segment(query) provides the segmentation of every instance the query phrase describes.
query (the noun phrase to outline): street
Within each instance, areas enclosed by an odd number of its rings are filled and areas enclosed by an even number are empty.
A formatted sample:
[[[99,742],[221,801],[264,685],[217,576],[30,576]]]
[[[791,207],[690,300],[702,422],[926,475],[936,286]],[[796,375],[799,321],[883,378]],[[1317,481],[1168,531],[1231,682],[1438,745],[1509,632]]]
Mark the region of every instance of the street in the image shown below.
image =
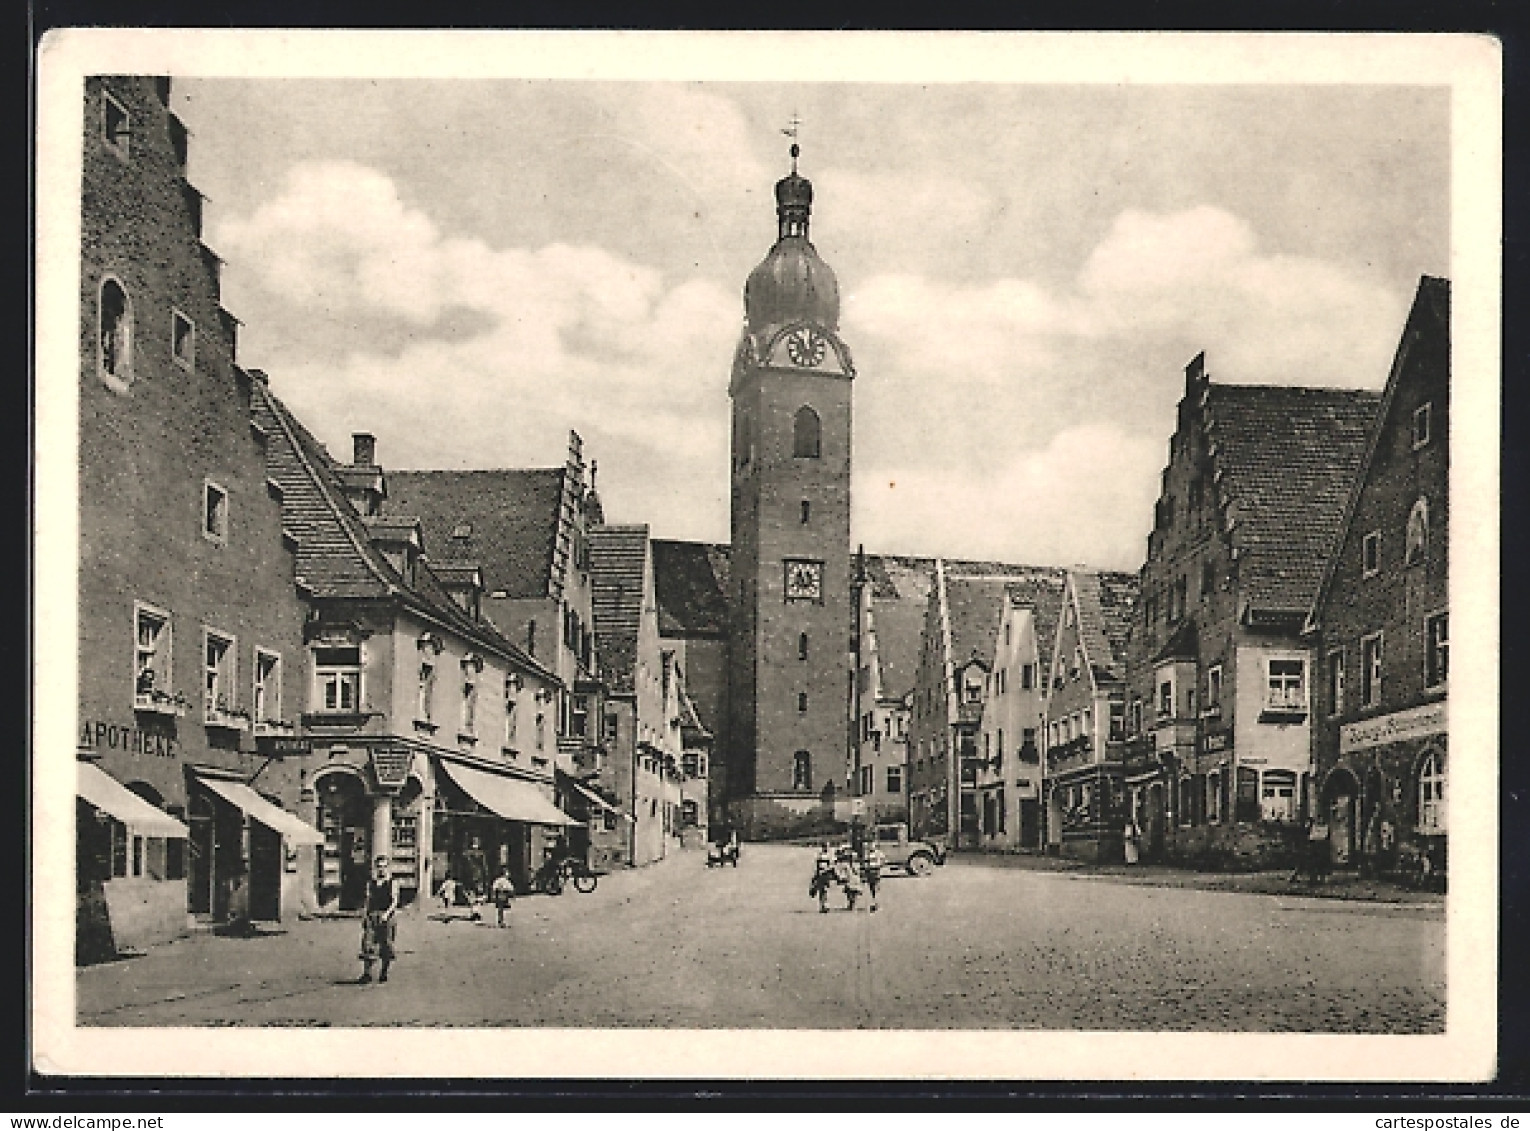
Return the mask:
[[[880,911],[847,913],[837,889],[826,916],[807,895],[813,849],[746,844],[739,868],[707,869],[701,851],[686,851],[650,867],[603,877],[596,893],[517,898],[508,929],[468,921],[462,908],[447,922],[436,903],[404,913],[399,930],[400,955],[389,984],[356,985],[359,924],[351,918],[292,922],[254,939],[195,935],[133,958],[77,971],[78,1015],[82,1025],[536,1026],[1299,1031],[1351,1033],[1442,1033],[1445,929],[1441,905],[1364,903],[1121,882],[1114,877],[962,862],[920,879],[895,875],[884,882]]]

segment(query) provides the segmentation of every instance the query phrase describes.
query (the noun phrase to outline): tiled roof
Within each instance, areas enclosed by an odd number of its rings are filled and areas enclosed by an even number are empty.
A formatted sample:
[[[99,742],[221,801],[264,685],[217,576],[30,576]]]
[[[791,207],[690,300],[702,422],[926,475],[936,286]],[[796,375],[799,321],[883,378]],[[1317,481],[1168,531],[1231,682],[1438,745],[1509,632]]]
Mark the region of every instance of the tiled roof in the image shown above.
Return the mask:
[[[702,723],[689,694],[682,690],[680,702],[680,718],[683,740],[688,744],[705,741],[714,737]]]
[[[590,531],[592,610],[597,648],[608,677],[611,691],[616,694],[631,694],[634,689],[634,673],[641,615],[643,610],[648,539],[648,527],[644,525],[597,526]]]
[[[301,586],[315,598],[390,598],[457,631],[465,638],[513,659],[524,669],[552,677],[546,670],[485,622],[476,621],[452,601],[427,562],[419,563],[413,585],[407,585],[372,541],[368,523],[346,499],[328,453],[261,379],[252,382],[252,419],[266,435],[267,473],[281,491],[283,528],[296,546],[296,575]],[[371,522],[392,529],[398,522]]]
[[[980,660],[986,668],[991,668],[1004,604],[1007,599],[1009,582],[1003,578],[948,577],[946,581],[946,599],[951,635],[951,662],[958,670],[974,658]]]
[[[1138,583],[1135,575],[1076,570],[1070,573],[1076,594],[1081,644],[1097,680],[1119,680],[1125,677],[1126,645]]]
[[[426,551],[435,561],[474,561],[483,567],[485,589],[491,593],[502,591],[510,598],[540,598],[548,596],[563,487],[564,468],[451,471],[390,471],[387,475],[388,497],[386,513],[420,515]]]
[[[1038,652],[1044,664],[1051,656],[1054,646],[1056,632],[1061,613],[1064,585],[1062,571],[1058,570],[1055,577],[1048,574],[1007,583],[1006,590],[1011,606],[1031,609]]]
[[[1356,478],[1380,398],[1377,392],[1272,386],[1211,385],[1207,387],[1205,411],[1207,433],[1219,498],[1235,519],[1232,540],[1240,555],[1239,580],[1245,602],[1250,609],[1283,614],[1305,614],[1312,604],[1328,557],[1335,546],[1349,493]]]
[[[723,638],[728,630],[727,586],[730,555],[728,546],[704,543],[654,539],[651,544],[661,633],[671,636]]]

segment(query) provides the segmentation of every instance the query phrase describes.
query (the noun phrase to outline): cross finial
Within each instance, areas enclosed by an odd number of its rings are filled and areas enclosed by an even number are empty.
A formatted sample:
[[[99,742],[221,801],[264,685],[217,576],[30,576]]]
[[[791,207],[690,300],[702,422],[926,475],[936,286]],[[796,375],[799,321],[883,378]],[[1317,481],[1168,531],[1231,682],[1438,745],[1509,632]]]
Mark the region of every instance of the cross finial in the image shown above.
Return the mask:
[[[792,173],[797,174],[797,159],[801,151],[797,142],[801,121],[795,110],[788,126],[780,131],[785,135],[793,139],[793,143],[790,149],[790,155],[792,159]]]

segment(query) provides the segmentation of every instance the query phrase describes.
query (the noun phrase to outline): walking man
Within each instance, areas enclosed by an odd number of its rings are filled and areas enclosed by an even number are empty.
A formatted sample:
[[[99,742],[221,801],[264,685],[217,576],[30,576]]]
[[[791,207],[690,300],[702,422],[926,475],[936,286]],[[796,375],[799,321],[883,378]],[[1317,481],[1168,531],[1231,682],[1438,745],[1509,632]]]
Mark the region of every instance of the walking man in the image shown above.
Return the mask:
[[[509,868],[501,868],[500,873],[494,880],[491,886],[491,895],[496,908],[497,926],[501,928],[505,926],[505,916],[511,905],[513,894],[513,886],[509,877]]]
[[[853,849],[847,846],[841,850],[836,870],[837,877],[843,888],[847,903],[847,910],[853,911],[862,889],[861,870]]]
[[[877,909],[878,893],[882,869],[886,864],[886,858],[876,841],[871,841],[868,846],[864,864],[864,876],[870,899],[869,910],[874,913]]]
[[[827,903],[829,887],[835,875],[835,862],[828,842],[825,841],[815,861],[815,870],[810,889],[818,897],[820,913],[828,913]]]
[[[360,956],[364,964],[364,970],[358,981],[363,984],[372,982],[372,964],[380,960],[379,984],[388,982],[389,969],[395,955],[396,912],[398,908],[398,886],[389,873],[388,857],[379,855],[374,860],[374,874],[368,885],[364,914]]]

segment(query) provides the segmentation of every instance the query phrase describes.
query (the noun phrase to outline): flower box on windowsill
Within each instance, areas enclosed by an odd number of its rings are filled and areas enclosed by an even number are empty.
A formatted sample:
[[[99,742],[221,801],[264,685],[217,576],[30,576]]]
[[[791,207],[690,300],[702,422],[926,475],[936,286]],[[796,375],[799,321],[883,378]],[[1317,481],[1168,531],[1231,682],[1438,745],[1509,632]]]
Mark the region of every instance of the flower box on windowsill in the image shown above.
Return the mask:
[[[413,726],[415,730],[423,733],[434,734],[439,729],[439,725],[427,719],[417,718],[413,720]]]
[[[257,737],[295,737],[296,727],[292,722],[280,720],[260,720],[253,723],[253,734]]]
[[[205,725],[210,728],[215,728],[232,731],[243,732],[250,729],[250,720],[248,714],[237,710],[221,710],[214,708],[208,708],[205,713]]]
[[[155,691],[135,694],[134,710],[138,712],[162,715],[168,717],[183,717],[188,709],[184,696],[173,696],[166,692]]]
[[[457,738],[459,745],[476,746],[479,737],[474,734],[464,733],[458,733]]]

